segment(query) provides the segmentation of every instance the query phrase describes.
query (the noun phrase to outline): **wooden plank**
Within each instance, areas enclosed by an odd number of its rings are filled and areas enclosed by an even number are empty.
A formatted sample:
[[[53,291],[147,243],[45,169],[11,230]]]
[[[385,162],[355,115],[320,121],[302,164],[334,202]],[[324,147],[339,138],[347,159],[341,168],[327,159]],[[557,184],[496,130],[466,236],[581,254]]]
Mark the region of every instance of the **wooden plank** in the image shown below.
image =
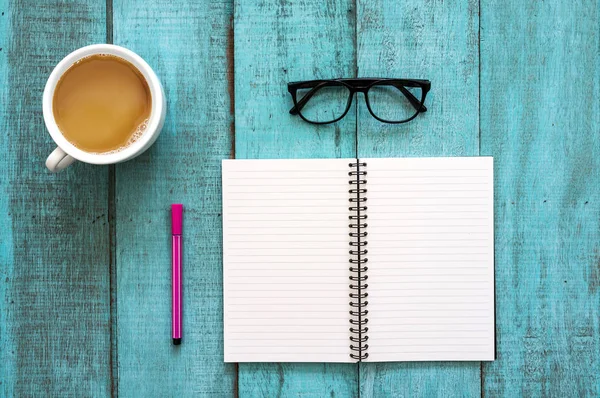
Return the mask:
[[[600,396],[600,221],[600,56],[600,1],[580,1],[565,2],[512,1],[481,1],[481,152],[496,158],[496,277],[498,362],[483,365],[483,393],[488,396]]]
[[[67,3],[60,1],[4,1],[0,2],[0,73],[3,83],[0,87],[1,160],[0,195],[0,396],[104,396],[110,394],[109,251],[107,204],[108,175],[107,168],[77,164],[58,174],[49,174],[43,162],[55,146],[45,129],[42,117],[41,100],[46,79],[57,62],[74,49],[95,42],[102,42],[105,37],[105,4],[94,1],[77,0]]]
[[[12,393],[14,386],[14,379],[8,376],[14,374],[15,368],[15,361],[14,350],[8,348],[11,344],[12,337],[8,333],[9,321],[8,313],[9,299],[9,284],[13,276],[12,272],[13,267],[8,265],[13,261],[12,244],[13,246],[12,225],[10,215],[10,201],[9,197],[10,187],[9,173],[0,173],[0,304],[1,308],[0,313],[0,360],[0,395],[8,396]],[[7,47],[9,35],[9,21],[8,0],[0,0],[0,81],[8,83],[8,66]],[[0,89],[0,130],[9,131],[7,123],[8,111],[7,104],[9,96],[8,90],[5,86]],[[9,134],[0,134],[0,149],[5,150],[10,147]],[[6,169],[5,158],[0,165]]]
[[[232,149],[230,97],[227,91],[228,83],[227,48],[231,45],[229,34],[233,8],[229,1],[211,2],[160,0],[114,1],[114,42],[131,49],[146,59],[161,79],[166,93],[168,112],[164,129],[156,144],[146,153],[133,161],[116,166],[116,235],[119,391],[120,396],[230,396],[234,393],[236,378],[234,365],[223,363],[222,330],[222,264],[220,160],[229,157]],[[185,208],[184,227],[184,333],[182,346],[172,346],[170,331],[170,207],[170,203],[183,203]]]
[[[358,49],[357,62],[359,76],[423,78],[432,80],[432,88],[427,98],[428,111],[407,124],[396,125],[380,123],[370,115],[361,96],[358,111],[358,157],[457,156],[478,154],[479,117],[478,112],[478,2],[473,0],[445,2],[397,2],[390,0],[358,0]],[[360,364],[360,397],[407,396],[478,396],[480,392],[480,362],[426,362],[422,363],[396,363]]]
[[[355,156],[355,127],[354,109],[339,124],[317,127],[288,114],[292,103],[286,86],[289,81],[355,76],[355,11],[350,0],[334,0],[325,5],[319,1],[289,2],[284,0],[261,2],[250,0],[235,0],[235,157],[240,158],[327,158]],[[356,364],[239,364],[239,396],[357,396]]]

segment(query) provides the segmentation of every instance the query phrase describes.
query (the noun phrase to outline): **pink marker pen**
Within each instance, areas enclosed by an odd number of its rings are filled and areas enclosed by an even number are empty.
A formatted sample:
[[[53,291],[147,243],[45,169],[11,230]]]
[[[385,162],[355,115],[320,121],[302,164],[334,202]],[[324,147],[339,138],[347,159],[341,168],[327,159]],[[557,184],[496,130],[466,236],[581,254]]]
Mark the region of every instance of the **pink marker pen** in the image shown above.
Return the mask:
[[[172,204],[172,266],[172,332],[173,344],[177,345],[181,344],[182,338],[182,228],[183,208],[183,204]]]

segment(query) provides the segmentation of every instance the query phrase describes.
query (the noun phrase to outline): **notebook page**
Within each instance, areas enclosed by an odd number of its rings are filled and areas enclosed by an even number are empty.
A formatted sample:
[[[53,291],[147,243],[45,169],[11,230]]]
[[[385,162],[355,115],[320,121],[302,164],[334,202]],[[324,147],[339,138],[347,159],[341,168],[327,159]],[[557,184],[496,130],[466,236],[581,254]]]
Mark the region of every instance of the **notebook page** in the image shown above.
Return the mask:
[[[489,157],[461,158],[360,159],[367,163],[368,215],[368,291],[369,361],[494,360],[494,264],[493,231],[493,159]]]
[[[222,164],[223,190],[224,310],[224,328],[225,362],[351,362],[349,346],[348,229],[348,164],[356,159],[333,159],[329,160],[224,160]]]

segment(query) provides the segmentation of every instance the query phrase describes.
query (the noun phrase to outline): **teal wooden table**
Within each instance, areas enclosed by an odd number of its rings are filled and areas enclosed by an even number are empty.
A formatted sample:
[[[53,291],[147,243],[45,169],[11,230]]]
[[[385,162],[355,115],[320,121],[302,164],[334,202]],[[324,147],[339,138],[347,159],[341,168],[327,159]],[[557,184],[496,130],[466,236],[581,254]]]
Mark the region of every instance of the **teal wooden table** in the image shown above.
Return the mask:
[[[153,397],[208,396],[273,397],[504,396],[599,397],[600,391],[600,0],[484,0],[424,1],[362,0],[213,0],[74,0],[66,1],[0,0],[0,396],[94,396]],[[343,364],[223,364],[220,159],[228,158],[445,156],[492,155],[495,159],[496,309],[498,358],[496,362]],[[119,44],[136,51],[152,65],[164,84],[169,108],[165,128],[154,148],[132,161],[107,168],[78,164],[57,175],[48,174],[42,163],[54,146],[43,126],[41,92],[52,67],[71,50],[98,41]],[[407,125],[386,125],[373,120],[361,103],[340,123],[316,128],[288,114],[287,81],[352,76],[428,78],[433,82],[427,103],[429,111]],[[169,203],[186,204],[184,345],[170,345]]]

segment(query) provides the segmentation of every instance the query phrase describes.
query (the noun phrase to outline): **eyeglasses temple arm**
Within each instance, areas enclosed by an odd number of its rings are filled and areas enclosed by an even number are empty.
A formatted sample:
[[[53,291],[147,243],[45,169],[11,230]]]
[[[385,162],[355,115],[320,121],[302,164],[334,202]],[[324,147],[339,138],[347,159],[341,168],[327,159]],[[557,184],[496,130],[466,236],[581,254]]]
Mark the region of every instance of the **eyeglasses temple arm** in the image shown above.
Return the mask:
[[[426,112],[427,108],[423,105],[421,103],[415,96],[402,85],[398,85],[399,90],[402,92],[416,110],[420,112]]]

